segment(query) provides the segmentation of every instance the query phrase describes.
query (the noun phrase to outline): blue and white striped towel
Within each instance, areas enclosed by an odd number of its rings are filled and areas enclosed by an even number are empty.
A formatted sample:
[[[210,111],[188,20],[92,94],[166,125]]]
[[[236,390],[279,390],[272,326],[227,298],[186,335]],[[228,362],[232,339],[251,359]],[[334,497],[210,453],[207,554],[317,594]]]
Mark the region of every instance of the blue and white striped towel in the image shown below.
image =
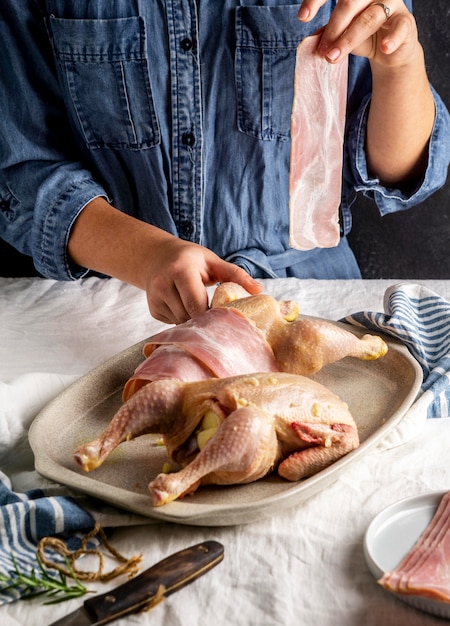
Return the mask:
[[[450,303],[424,286],[404,283],[390,287],[385,293],[384,304],[385,313],[363,311],[347,316],[344,321],[388,334],[402,341],[423,368],[423,383],[421,388],[422,402],[427,399],[427,418],[450,417]]]
[[[17,493],[12,490],[10,480],[4,473],[0,471],[0,573],[7,575],[13,567],[10,553],[13,553],[20,570],[30,573],[33,568],[37,569],[36,556],[38,542],[42,537],[62,534],[69,537],[68,548],[77,549],[83,533],[89,532],[96,525],[93,517],[71,498],[60,496],[46,497],[42,491],[37,489],[24,493]],[[22,592],[20,587],[2,591],[8,584],[0,582],[0,605],[20,599]],[[93,547],[98,545],[98,541],[94,538],[88,546]]]

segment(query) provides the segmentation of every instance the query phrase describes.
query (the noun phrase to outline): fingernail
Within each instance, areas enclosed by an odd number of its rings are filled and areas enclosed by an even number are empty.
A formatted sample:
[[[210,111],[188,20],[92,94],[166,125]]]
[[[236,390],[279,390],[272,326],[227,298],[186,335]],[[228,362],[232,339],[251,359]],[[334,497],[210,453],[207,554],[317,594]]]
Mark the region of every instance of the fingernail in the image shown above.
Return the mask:
[[[389,53],[394,50],[395,46],[395,45],[394,41],[390,40],[386,40],[382,42],[383,48],[386,53]]]
[[[298,16],[299,20],[307,20],[310,14],[310,10],[306,7],[303,7],[303,6],[299,9]]]
[[[327,53],[327,59],[331,61],[336,61],[339,57],[341,53],[341,51],[337,48],[333,48],[332,50]]]

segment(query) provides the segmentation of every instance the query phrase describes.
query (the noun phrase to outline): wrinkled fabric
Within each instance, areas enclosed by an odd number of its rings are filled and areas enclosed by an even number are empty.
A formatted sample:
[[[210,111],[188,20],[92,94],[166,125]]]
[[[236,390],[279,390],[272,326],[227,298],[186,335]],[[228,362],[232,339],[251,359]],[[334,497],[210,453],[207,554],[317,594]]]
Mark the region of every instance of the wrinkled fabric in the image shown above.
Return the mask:
[[[304,25],[297,20],[298,5],[282,0],[225,0],[213,3],[207,0],[142,0],[107,2],[100,0],[1,0],[0,13],[0,236],[33,258],[36,268],[43,276],[56,279],[76,279],[88,271],[69,262],[66,247],[72,225],[87,203],[98,195],[106,198],[121,210],[185,239],[202,244],[260,277],[360,278],[358,266],[345,239],[337,248],[299,252],[288,247],[288,182],[291,114],[296,47],[302,39],[327,23],[335,2],[326,2],[312,22]],[[449,115],[436,93],[436,115],[426,175],[408,195],[397,189],[387,189],[368,176],[364,148],[371,83],[367,59],[350,57],[347,128],[341,213],[342,235],[348,234],[351,226],[350,207],[357,189],[375,198],[382,214],[406,209],[419,203],[444,183],[449,160]]]
[[[361,311],[346,317],[345,321],[393,336],[405,344],[411,353],[421,366],[423,373],[422,393],[426,395],[422,403],[428,418],[450,417],[450,302],[428,288],[418,284],[405,283],[389,288],[385,295],[385,312]]]
[[[427,399],[424,393],[393,430],[384,435],[380,443],[357,461],[351,463],[329,484],[284,510],[282,501],[267,518],[242,526],[212,527],[160,523],[139,525],[128,512],[98,502],[96,511],[84,500],[81,505],[105,526],[123,526],[112,531],[110,542],[126,556],[143,553],[142,571],[174,552],[210,538],[222,542],[226,552],[222,562],[203,577],[149,611],[117,620],[117,626],[128,626],[132,621],[143,626],[228,626],[289,626],[293,625],[344,626],[442,626],[442,619],[424,614],[404,604],[378,586],[364,559],[363,538],[370,522],[385,507],[403,498],[448,489],[450,482],[450,465],[448,461],[449,419],[426,419]],[[69,496],[69,489],[45,479],[34,470],[34,460],[26,435],[32,420],[45,405],[77,378],[125,348],[167,328],[149,316],[144,292],[117,280],[103,280],[92,277],[69,283],[34,278],[0,279],[0,382],[0,424],[7,414],[11,426],[9,439],[4,441],[1,430],[0,469],[11,479],[11,490],[18,495],[39,489],[49,496]],[[383,312],[383,297],[392,280],[302,280],[292,278],[263,281],[266,292],[277,298],[297,300],[302,314],[338,320],[355,311]],[[11,602],[0,607],[1,623],[10,626],[41,626],[50,624],[80,606],[85,598],[48,607],[41,599]],[[425,281],[423,285],[450,302],[450,281]],[[88,583],[90,592],[103,593],[126,581],[126,576],[107,583]],[[99,564],[85,556],[79,566],[93,571]]]
[[[12,490],[9,478],[0,470],[0,574],[7,576],[14,570],[16,564],[19,570],[31,575],[33,568],[38,571],[36,556],[39,541],[45,537],[65,534],[68,538],[68,549],[78,549],[82,535],[74,535],[79,531],[88,532],[94,528],[95,522],[92,516],[73,499],[62,496],[46,496],[39,488],[25,493],[17,493]],[[7,582],[0,582],[0,605],[20,599],[27,591],[21,586],[11,588]],[[88,547],[94,549],[98,544],[98,540],[92,540]]]

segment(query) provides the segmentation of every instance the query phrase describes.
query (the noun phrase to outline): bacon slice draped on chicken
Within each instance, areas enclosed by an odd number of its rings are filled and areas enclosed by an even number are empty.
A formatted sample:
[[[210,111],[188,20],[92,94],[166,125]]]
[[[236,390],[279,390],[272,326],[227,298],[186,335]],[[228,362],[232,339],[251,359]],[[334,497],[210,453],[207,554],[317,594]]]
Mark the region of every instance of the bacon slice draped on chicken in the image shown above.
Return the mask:
[[[217,288],[209,311],[201,316],[155,335],[143,349],[147,358],[124,387],[124,403],[105,430],[97,439],[75,450],[75,460],[86,471],[96,469],[121,442],[149,433],[161,433],[170,458],[181,468],[178,472],[158,475],[149,485],[153,505],[161,505],[193,491],[201,484],[235,484],[255,481],[276,468],[280,476],[290,480],[298,480],[320,471],[359,445],[356,425],[345,403],[325,387],[307,377],[328,364],[347,356],[374,360],[385,354],[387,347],[380,337],[369,335],[360,337],[330,322],[308,318],[298,318],[298,304],[289,301],[280,302],[267,295],[251,296],[237,285],[225,284]]]
[[[369,334],[359,337],[343,328],[324,320],[298,316],[298,304],[294,301],[279,301],[266,294],[252,296],[240,286],[233,283],[224,283],[217,288],[212,299],[211,308],[204,314],[154,335],[144,347],[144,354],[147,358],[137,369],[124,388],[123,399],[127,400],[141,387],[149,382],[161,379],[175,378],[186,382],[258,372],[269,372],[282,371],[309,376],[317,372],[324,366],[348,356],[370,360],[383,356],[387,350],[385,342],[378,336]]]

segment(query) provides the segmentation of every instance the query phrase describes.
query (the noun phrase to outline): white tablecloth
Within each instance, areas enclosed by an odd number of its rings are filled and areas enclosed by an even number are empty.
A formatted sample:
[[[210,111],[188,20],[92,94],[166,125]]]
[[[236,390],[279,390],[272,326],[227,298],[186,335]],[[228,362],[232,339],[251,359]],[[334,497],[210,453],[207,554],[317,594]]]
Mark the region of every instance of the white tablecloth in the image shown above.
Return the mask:
[[[336,482],[302,504],[262,522],[234,527],[194,527],[159,523],[115,528],[111,541],[125,554],[143,553],[145,568],[175,551],[203,540],[215,539],[225,544],[225,560],[209,573],[146,613],[115,622],[120,626],[134,624],[158,626],[247,625],[370,626],[439,626],[443,621],[411,608],[380,588],[366,566],[363,551],[363,536],[371,520],[386,506],[402,498],[450,488],[450,466],[449,461],[450,419],[424,420],[419,435],[407,436],[408,413],[403,421],[401,438],[394,433],[347,469]],[[26,431],[39,410],[77,378],[121,350],[160,330],[164,326],[149,317],[144,293],[118,281],[92,278],[73,283],[26,279],[0,279],[0,468],[13,479],[13,487],[19,492],[48,483],[35,473]],[[265,282],[266,291],[277,297],[298,299],[302,313],[335,320],[360,310],[383,311],[383,292],[396,281],[323,281],[288,279]],[[1,625],[45,626],[82,603],[76,600],[50,607],[38,600],[22,601],[0,607]],[[427,286],[450,301],[450,281],[420,281]],[[103,592],[123,581],[89,586]]]

